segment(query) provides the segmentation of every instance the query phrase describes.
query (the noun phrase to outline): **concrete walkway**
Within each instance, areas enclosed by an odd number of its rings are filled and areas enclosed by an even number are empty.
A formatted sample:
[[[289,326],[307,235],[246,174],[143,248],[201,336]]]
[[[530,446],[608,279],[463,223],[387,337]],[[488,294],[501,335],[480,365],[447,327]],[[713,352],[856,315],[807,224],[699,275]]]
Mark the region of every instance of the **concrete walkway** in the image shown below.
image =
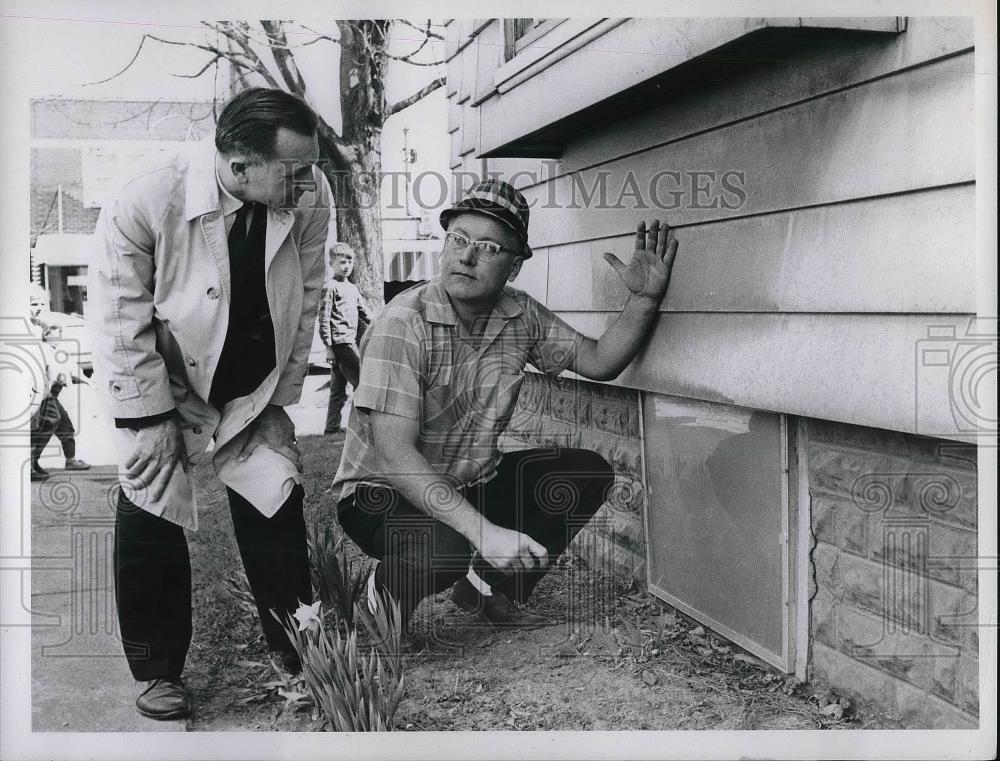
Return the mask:
[[[60,397],[77,429],[77,456],[95,465],[90,471],[70,472],[62,471],[63,459],[55,437],[50,441],[40,462],[52,475],[48,481],[31,486],[32,571],[30,604],[32,615],[32,723],[34,731],[185,731],[185,721],[153,721],[140,716],[133,705],[139,691],[123,657],[114,598],[113,563],[114,505],[117,477],[116,458],[105,413],[101,410],[92,382],[68,386]],[[328,375],[308,375],[300,404],[287,409],[300,435],[322,434],[325,420]],[[344,425],[350,407],[344,409]]]
[[[185,721],[153,721],[140,716],[133,705],[139,690],[128,669],[122,650],[114,600],[113,566],[114,490],[117,480],[115,466],[105,466],[82,472],[51,471],[52,477],[46,482],[32,485],[31,517],[33,566],[31,577],[32,642],[32,731],[104,732],[153,731],[185,731]]]

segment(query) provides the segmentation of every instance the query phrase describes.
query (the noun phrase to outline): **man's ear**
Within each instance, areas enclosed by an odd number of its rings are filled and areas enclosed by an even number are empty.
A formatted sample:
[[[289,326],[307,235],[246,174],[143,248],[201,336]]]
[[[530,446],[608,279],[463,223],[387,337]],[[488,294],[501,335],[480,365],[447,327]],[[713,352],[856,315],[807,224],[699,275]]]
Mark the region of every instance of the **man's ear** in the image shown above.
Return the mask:
[[[512,266],[511,271],[507,279],[509,282],[514,280],[519,273],[522,264],[525,259],[518,257],[515,262]]]
[[[246,182],[248,178],[247,175],[247,171],[249,164],[247,161],[239,159],[231,159],[229,162],[229,168],[234,178],[241,182]]]

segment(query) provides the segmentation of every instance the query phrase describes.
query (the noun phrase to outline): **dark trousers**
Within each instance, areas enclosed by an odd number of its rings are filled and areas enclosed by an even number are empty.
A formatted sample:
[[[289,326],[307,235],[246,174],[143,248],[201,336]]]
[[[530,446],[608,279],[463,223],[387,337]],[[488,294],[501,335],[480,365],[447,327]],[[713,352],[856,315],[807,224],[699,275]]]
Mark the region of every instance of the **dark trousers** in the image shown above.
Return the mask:
[[[331,348],[332,354],[329,399],[324,433],[333,433],[339,430],[343,407],[347,399],[346,387],[349,382],[352,388],[356,389],[359,381],[360,365],[360,358],[357,347],[354,343],[333,344]]]
[[[31,460],[33,464],[38,461],[53,434],[57,437],[60,442],[64,456],[68,460],[74,459],[76,450],[75,439],[75,431],[68,413],[56,397],[48,396],[42,402],[31,422]]]
[[[386,589],[399,604],[404,623],[423,597],[446,590],[467,573],[471,563],[483,580],[518,603],[525,602],[548,568],[512,574],[501,572],[473,554],[474,549],[458,532],[428,516],[389,487],[359,485],[355,492],[340,502],[337,515],[344,530],[367,555],[380,560],[375,582]],[[495,477],[487,483],[463,489],[462,493],[489,522],[527,534],[547,548],[550,566],[604,502],[614,478],[612,469],[600,455],[584,449],[537,449],[504,454]]]
[[[120,492],[117,506],[114,561],[116,601],[125,652],[132,674],[138,680],[181,675],[191,638],[191,565],[183,528],[137,508]],[[297,486],[276,514],[268,519],[237,493],[227,489],[235,536],[260,617],[267,644],[271,650],[292,650],[288,637],[270,612],[273,607],[281,616],[296,609],[299,601],[308,602],[312,599],[301,486]]]

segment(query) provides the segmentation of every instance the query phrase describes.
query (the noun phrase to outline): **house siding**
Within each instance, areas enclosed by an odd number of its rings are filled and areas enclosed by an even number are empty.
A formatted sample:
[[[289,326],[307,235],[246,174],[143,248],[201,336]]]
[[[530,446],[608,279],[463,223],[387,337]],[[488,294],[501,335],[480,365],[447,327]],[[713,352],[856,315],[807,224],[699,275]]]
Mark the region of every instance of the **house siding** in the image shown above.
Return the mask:
[[[975,571],[962,564],[977,541],[975,448],[956,460],[948,440],[974,441],[976,431],[955,428],[952,399],[921,362],[921,345],[935,336],[956,336],[940,345],[954,348],[970,328],[975,308],[975,163],[973,124],[973,29],[971,19],[910,18],[901,34],[835,33],[808,46],[778,49],[769,60],[745,65],[634,112],[567,135],[555,159],[485,158],[478,169],[513,179],[532,205],[531,240],[535,253],[515,283],[588,335],[599,335],[625,303],[626,293],[600,255],[628,251],[637,220],[663,217],[677,228],[680,250],[662,315],[641,355],[612,385],[532,378],[518,405],[522,414],[539,414],[545,429],[535,437],[511,438],[512,447],[538,444],[552,431],[606,454],[618,446],[642,454],[642,439],[601,429],[581,407],[575,421],[551,415],[551,398],[572,384],[580,406],[609,393],[636,406],[646,391],[781,413],[805,421],[809,522],[813,535],[810,583],[809,665],[813,675],[880,701],[917,726],[974,726],[978,704]],[[711,40],[710,20],[631,19],[505,92],[489,92],[498,22],[460,40],[449,70],[464,78],[450,99],[454,168],[476,170],[472,161],[546,126],[545,119],[571,102],[580,108],[667,65],[663,56],[686,53],[685,40]],[[623,572],[634,575],[644,562],[641,514],[622,531],[628,511],[614,507],[582,537],[612,552],[629,551]],[[892,511],[875,514],[857,509],[851,489],[886,475],[892,502],[921,526],[905,528]],[[961,496],[951,509],[917,518],[927,474],[939,473]],[[710,194],[688,184],[676,204],[650,193],[666,170],[708,178]],[[598,51],[648,49],[657,55],[636,62],[632,70],[598,66]],[[923,543],[906,561],[886,549],[903,529]],[[639,476],[632,490],[646,510],[657,510]],[[741,22],[729,20],[717,32],[730,40]],[[918,596],[894,598],[887,579]],[[738,176],[736,193],[721,182]],[[621,479],[633,477],[616,464]]]

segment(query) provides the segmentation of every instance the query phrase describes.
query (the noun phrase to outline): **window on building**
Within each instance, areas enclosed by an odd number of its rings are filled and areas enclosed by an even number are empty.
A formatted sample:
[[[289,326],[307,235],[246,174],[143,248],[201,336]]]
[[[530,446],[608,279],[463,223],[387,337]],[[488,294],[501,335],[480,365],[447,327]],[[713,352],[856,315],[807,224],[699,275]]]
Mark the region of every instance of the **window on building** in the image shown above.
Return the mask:
[[[792,669],[789,579],[791,572],[786,546],[789,505],[786,422],[780,414],[651,393],[643,396],[646,477],[652,498],[648,512],[648,556],[651,592],[767,661],[788,671]]]
[[[560,23],[566,19],[522,18],[503,19],[505,46],[505,60],[509,61],[519,52]]]

